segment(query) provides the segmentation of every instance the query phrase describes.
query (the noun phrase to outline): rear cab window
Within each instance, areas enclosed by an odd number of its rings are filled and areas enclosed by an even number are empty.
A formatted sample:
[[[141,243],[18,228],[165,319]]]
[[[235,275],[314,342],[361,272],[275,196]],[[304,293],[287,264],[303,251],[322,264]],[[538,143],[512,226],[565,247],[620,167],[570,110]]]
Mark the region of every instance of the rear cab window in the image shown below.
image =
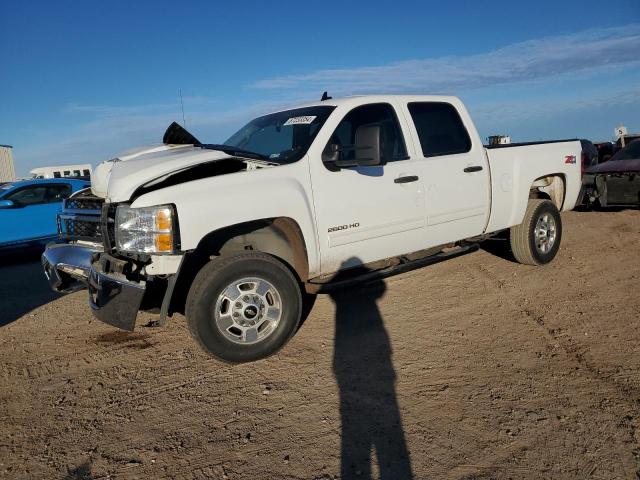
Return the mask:
[[[424,157],[432,157],[465,153],[471,151],[471,140],[467,130],[456,108],[451,104],[444,102],[412,102],[408,104],[408,109],[417,132],[422,152]]]

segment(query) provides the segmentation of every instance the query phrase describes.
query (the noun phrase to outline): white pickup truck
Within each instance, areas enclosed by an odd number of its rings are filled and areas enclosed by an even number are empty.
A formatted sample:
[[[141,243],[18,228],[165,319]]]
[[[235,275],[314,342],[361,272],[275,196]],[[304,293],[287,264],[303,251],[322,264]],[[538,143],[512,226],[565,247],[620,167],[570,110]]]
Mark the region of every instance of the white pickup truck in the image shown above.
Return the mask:
[[[573,209],[581,187],[581,143],[575,140],[484,147],[461,100],[446,96],[364,96],[335,100],[325,95],[321,101],[265,115],[251,121],[222,144],[204,144],[174,122],[165,133],[163,144],[131,151],[100,164],[91,175],[92,188],[68,199],[58,220],[60,235],[67,242],[48,245],[42,263],[53,289],[64,292],[88,286],[90,307],[101,321],[132,331],[139,310],[159,312],[157,324],[162,326],[175,311],[184,313],[195,340],[209,353],[228,362],[252,361],[269,355],[282,347],[297,330],[309,295],[422,266],[475,249],[478,242],[501,232],[508,233],[514,258],[523,264],[542,265],[552,261],[559,249],[562,232],[560,212]]]

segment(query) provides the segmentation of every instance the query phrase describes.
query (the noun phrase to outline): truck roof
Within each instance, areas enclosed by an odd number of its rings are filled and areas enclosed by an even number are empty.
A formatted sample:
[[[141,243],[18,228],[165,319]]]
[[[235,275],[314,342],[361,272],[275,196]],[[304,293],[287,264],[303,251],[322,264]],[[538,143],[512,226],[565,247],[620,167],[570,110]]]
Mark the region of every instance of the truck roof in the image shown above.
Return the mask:
[[[358,95],[339,98],[334,98],[312,102],[298,104],[277,111],[314,106],[328,106],[355,105],[371,103],[387,102],[391,100],[398,100],[402,102],[460,102],[459,98],[454,96],[436,95],[418,95],[384,94],[378,94],[374,95]]]

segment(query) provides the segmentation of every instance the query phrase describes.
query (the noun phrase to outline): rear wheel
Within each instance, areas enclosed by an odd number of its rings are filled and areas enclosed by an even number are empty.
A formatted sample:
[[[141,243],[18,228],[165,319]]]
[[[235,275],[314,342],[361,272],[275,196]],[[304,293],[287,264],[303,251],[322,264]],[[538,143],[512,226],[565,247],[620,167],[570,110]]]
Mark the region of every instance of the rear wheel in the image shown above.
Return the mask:
[[[522,223],[510,229],[510,241],[511,249],[515,258],[519,263],[533,265],[542,265],[548,263],[554,259],[559,249],[562,233],[561,217],[557,208],[551,201],[543,199],[530,199]]]
[[[195,277],[187,298],[186,315],[191,334],[204,350],[218,358],[233,363],[253,361],[271,355],[284,345],[296,331],[302,312],[302,296],[298,282],[286,266],[272,256],[257,251],[228,257],[217,258],[205,265]]]

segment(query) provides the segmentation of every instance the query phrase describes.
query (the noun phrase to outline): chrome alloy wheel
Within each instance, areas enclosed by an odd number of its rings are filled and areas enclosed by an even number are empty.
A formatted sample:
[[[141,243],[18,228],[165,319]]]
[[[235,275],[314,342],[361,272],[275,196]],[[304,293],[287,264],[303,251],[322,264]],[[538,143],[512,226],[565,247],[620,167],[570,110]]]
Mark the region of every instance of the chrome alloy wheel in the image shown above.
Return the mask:
[[[228,285],[218,297],[215,306],[214,316],[216,325],[220,332],[228,339],[236,343],[245,344],[251,344],[261,341],[273,333],[280,321],[282,313],[282,302],[280,294],[272,284],[261,278],[252,277],[239,279]]]
[[[534,232],[536,249],[541,253],[546,254],[552,249],[556,239],[557,234],[555,218],[547,212],[538,218]]]

